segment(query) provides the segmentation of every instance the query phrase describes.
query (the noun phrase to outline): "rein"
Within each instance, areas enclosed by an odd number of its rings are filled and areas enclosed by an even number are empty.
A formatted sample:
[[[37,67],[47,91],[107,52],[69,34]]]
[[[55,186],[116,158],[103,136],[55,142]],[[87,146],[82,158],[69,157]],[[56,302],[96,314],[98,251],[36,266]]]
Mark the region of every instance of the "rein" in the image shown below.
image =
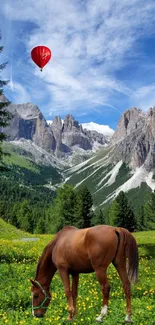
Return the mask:
[[[42,288],[41,284],[37,281],[34,282],[37,283],[40,288],[45,296],[44,300],[42,302],[39,306],[33,306],[33,302],[32,305],[32,309],[35,310],[41,308],[46,309],[49,307],[44,306],[45,302],[49,299],[50,301],[51,298],[47,295],[46,291]]]

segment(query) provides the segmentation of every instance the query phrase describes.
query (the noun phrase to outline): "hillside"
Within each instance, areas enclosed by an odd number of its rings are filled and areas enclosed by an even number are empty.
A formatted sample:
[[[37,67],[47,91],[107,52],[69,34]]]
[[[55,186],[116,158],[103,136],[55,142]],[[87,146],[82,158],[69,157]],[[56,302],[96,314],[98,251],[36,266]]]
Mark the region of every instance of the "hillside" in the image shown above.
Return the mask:
[[[55,196],[55,192],[56,188],[63,178],[60,169],[56,168],[51,165],[43,165],[35,163],[32,155],[26,151],[9,143],[4,143],[3,149],[8,153],[4,157],[3,162],[0,166],[0,217],[12,224],[31,233],[37,232],[45,232],[45,224],[44,220],[46,211],[52,202]]]
[[[54,187],[56,184],[61,182],[62,178],[61,170],[58,167],[50,165],[36,163],[33,154],[20,147],[8,142],[3,142],[3,148],[4,152],[8,154],[3,157],[3,165],[8,168],[8,172],[1,173],[1,177],[3,174],[10,179],[14,180],[22,184],[32,186],[36,185]]]
[[[10,224],[9,224],[2,219],[0,217],[0,239],[5,239],[9,240],[9,239],[13,240],[11,239],[16,239],[27,238],[31,236],[29,233],[22,231],[18,229],[14,226]],[[32,236],[33,238],[33,235]]]
[[[105,149],[103,149],[94,156],[85,162],[80,164],[75,167],[66,170],[65,175],[65,183],[73,184],[76,188],[83,184],[86,184],[91,192],[94,202],[94,208],[103,207],[111,202],[118,194],[121,190],[127,193],[133,207],[138,210],[139,206],[147,200],[149,194],[155,187],[155,183],[153,179],[151,179],[152,173],[146,171],[144,167],[137,168],[135,172],[131,169],[129,165],[121,160],[116,163],[112,161],[112,158],[115,148],[116,147],[112,146]]]

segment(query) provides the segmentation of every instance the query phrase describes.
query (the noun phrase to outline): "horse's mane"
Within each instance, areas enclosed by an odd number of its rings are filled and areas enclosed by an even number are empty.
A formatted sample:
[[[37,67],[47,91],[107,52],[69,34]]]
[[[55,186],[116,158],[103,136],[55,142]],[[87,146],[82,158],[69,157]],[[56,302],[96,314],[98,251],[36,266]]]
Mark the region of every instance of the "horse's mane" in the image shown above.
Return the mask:
[[[51,256],[52,252],[57,240],[57,236],[44,248],[44,249],[39,259],[37,266],[35,279],[36,279],[39,273],[40,267],[44,258],[46,255],[49,249],[50,251],[49,261],[52,261]]]
[[[44,261],[44,258],[47,257],[46,260],[47,264],[50,266],[52,264],[54,265],[52,261],[52,257],[51,257],[53,249],[55,245],[61,234],[67,230],[68,229],[77,229],[76,227],[72,226],[67,226],[63,227],[59,232],[58,231],[54,239],[48,243],[48,244],[44,249],[39,259],[37,266],[35,279],[37,279],[40,269],[41,266]],[[49,250],[49,255],[48,253]]]

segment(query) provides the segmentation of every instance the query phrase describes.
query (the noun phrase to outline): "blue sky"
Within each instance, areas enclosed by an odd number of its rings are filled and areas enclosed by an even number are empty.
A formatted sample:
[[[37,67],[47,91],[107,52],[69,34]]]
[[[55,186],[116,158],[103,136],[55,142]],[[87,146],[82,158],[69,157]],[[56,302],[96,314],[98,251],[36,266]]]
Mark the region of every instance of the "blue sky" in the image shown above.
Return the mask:
[[[31,102],[38,105],[46,119],[51,119],[56,115],[60,115],[63,119],[66,114],[71,113],[80,123],[93,122],[101,124],[106,124],[115,129],[122,112],[133,106],[140,108],[145,111],[151,106],[155,106],[155,2],[150,0],[95,0],[62,0],[21,0],[6,0],[1,3],[0,20],[0,27],[2,35],[1,45],[5,46],[0,58],[1,62],[8,61],[7,67],[3,70],[2,77],[11,80],[4,92],[13,103]],[[39,69],[32,61],[30,55],[31,49],[38,45],[46,45],[52,50],[52,58],[41,73]]]

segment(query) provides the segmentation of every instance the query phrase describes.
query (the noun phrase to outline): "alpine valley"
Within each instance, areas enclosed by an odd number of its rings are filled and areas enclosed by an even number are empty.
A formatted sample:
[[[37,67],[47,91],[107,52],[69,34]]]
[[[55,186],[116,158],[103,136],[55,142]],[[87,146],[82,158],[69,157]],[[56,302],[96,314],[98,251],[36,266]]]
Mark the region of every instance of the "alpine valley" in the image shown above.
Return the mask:
[[[154,174],[155,162],[155,107],[151,108],[145,113],[141,110],[133,107],[125,111],[122,115],[115,132],[106,125],[104,133],[89,129],[75,120],[73,116],[69,114],[62,120],[60,116],[55,116],[52,122],[46,121],[43,115],[37,106],[30,103],[23,104],[9,104],[8,109],[13,115],[11,122],[5,129],[1,130],[6,133],[8,137],[7,141],[3,143],[4,151],[10,155],[5,155],[3,160],[5,166],[9,167],[9,172],[6,176],[16,180],[23,186],[31,187],[38,185],[43,187],[47,187],[53,191],[59,186],[64,183],[68,183],[78,187],[82,184],[87,185],[93,197],[94,205],[94,209],[108,205],[118,194],[121,190],[127,193],[129,199],[134,209],[138,209],[140,205],[146,201],[151,191],[155,189],[155,178]],[[7,98],[1,96],[0,101],[7,102]]]

